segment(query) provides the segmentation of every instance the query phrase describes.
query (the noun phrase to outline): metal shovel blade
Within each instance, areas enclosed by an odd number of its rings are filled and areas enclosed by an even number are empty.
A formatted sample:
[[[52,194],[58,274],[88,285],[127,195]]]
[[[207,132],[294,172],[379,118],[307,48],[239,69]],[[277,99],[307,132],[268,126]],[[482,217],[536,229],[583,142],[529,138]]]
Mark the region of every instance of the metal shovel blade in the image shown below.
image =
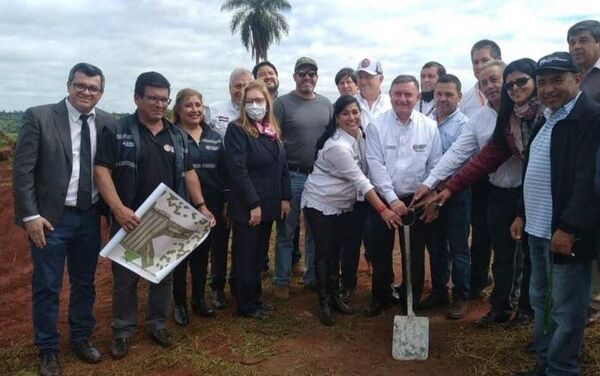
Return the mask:
[[[392,355],[395,360],[425,360],[428,358],[429,338],[429,321],[427,317],[405,316],[396,315],[394,318],[393,339],[393,344]]]
[[[425,317],[416,317],[413,310],[412,282],[411,277],[410,227],[407,225],[403,226],[405,250],[405,274],[403,278],[405,282],[407,295],[407,316],[396,315],[394,318],[392,357],[397,360],[424,360],[428,358],[429,338],[429,319]]]

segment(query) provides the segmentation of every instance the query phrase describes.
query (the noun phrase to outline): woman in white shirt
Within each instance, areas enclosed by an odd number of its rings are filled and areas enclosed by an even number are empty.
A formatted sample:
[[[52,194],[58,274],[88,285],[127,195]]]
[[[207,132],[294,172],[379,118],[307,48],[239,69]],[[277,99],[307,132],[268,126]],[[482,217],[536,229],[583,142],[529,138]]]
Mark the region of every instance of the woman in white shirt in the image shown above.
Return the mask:
[[[312,230],[315,243],[315,267],[320,306],[320,320],[326,327],[334,324],[332,308],[343,314],[350,314],[354,311],[342,301],[339,292],[339,261],[344,235],[351,231],[362,232],[362,226],[352,229],[346,229],[347,224],[357,222],[348,220],[356,201],[367,200],[377,211],[388,226],[395,228],[400,224],[400,218],[388,208],[378,196],[366,175],[367,168],[364,150],[364,136],[360,126],[361,112],[356,98],[349,95],[343,95],[334,103],[334,117],[317,143],[317,156],[313,171],[307,179],[302,196],[301,204]]]

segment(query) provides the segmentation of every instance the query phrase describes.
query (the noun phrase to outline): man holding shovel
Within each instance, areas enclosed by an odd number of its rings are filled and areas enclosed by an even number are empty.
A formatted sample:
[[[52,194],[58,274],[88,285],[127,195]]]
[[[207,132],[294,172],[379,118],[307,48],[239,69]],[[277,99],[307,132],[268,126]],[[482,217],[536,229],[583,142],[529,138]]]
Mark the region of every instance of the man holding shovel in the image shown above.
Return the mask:
[[[373,121],[367,130],[366,155],[371,180],[378,193],[392,210],[401,216],[406,215],[415,191],[442,155],[441,139],[435,122],[414,109],[420,98],[418,82],[414,76],[400,75],[393,80],[390,90],[392,108]],[[376,316],[390,305],[392,296],[390,286],[394,281],[392,257],[395,233],[381,220],[376,220],[372,228],[374,241],[372,259],[373,268],[371,301],[365,312],[366,316]],[[422,292],[424,276],[424,267],[425,227],[422,221],[417,219],[410,229],[412,258],[411,263],[414,292],[414,301],[419,302]],[[405,283],[403,283],[401,296],[405,297]],[[402,264],[406,269],[406,263],[404,259]]]

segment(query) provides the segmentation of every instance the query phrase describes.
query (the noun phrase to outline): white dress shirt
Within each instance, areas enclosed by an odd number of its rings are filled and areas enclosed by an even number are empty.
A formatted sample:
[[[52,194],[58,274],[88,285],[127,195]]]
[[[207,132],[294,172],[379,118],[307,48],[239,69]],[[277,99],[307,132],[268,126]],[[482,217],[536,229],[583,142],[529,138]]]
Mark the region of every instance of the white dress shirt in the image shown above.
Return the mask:
[[[423,184],[431,189],[437,186],[439,183],[453,175],[459,169],[474,155],[482,149],[491,137],[496,124],[497,113],[491,106],[487,105],[478,110],[464,126],[462,132],[458,138],[446,152],[433,169]],[[494,172],[490,176],[490,183],[501,188],[513,188],[521,186],[523,162],[517,157],[513,155]]]
[[[389,110],[373,122],[367,132],[366,154],[371,180],[379,194],[389,203],[395,200],[413,194],[442,155],[441,139],[437,127],[436,122],[414,109],[406,124],[402,123],[393,110]]]
[[[482,107],[486,105],[487,101],[484,95],[479,89],[477,81],[474,86],[464,94],[462,99],[459,105],[461,112],[470,118]]]
[[[367,177],[367,165],[365,159],[365,141],[361,133],[355,138],[343,130],[338,128],[334,134],[326,141],[322,149],[318,151],[313,171],[307,178],[301,198],[301,207],[307,207],[319,210],[325,215],[335,215],[352,210],[355,202],[364,200],[364,194],[374,188]]]
[[[77,196],[79,183],[80,165],[81,135],[82,121],[80,118],[81,114],[76,108],[71,105],[68,100],[65,101],[69,120],[72,150],[72,171],[65,201],[65,206],[77,206]],[[88,113],[89,117],[87,120],[90,134],[91,146],[91,158],[90,171],[93,171],[93,163],[96,150],[97,133],[95,123],[95,109]],[[98,192],[92,177],[92,202],[98,201]]]
[[[369,126],[373,121],[384,113],[392,108],[390,99],[389,95],[382,92],[377,99],[370,109],[366,98],[365,100],[359,92],[354,96],[357,98],[361,112],[361,124],[365,132]]]
[[[229,123],[239,118],[240,111],[240,107],[234,103],[230,100],[229,100],[212,103],[209,107],[209,114],[210,118],[208,122],[211,127],[217,131],[223,138],[228,127]]]

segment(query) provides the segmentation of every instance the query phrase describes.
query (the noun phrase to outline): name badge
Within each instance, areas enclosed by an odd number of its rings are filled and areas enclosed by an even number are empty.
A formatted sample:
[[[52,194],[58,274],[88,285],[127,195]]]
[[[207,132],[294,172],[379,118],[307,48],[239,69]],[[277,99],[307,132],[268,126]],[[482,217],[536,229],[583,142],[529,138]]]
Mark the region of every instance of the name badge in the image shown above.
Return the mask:
[[[415,152],[424,152],[426,150],[427,144],[413,144],[413,146],[412,147]]]

